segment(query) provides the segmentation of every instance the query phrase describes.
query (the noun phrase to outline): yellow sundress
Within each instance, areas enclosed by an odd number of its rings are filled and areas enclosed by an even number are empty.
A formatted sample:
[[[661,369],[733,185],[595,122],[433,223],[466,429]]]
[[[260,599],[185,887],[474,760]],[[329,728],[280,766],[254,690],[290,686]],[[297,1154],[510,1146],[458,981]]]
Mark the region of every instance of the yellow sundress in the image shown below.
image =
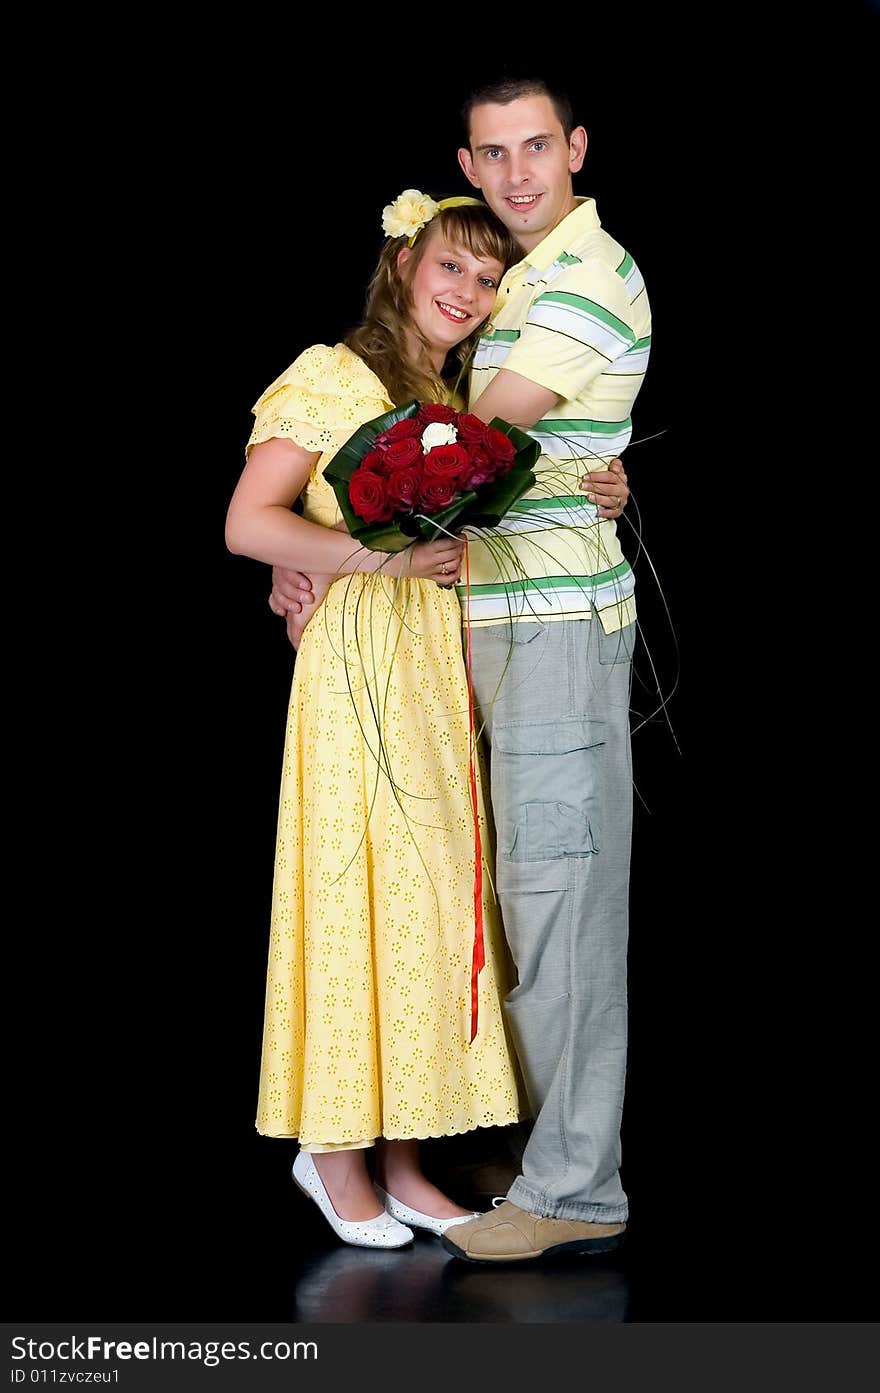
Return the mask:
[[[368,1145],[376,1138],[428,1138],[514,1121],[520,1116],[516,1070],[506,1036],[500,1001],[507,961],[486,865],[483,870],[486,961],[479,978],[479,1025],[471,1044],[471,966],[474,935],[474,834],[468,774],[469,734],[467,681],[462,652],[460,607],[455,592],[428,582],[363,574],[337,579],[303,637],[295,665],[283,761],[257,1129],[268,1136],[296,1137],[311,1150]],[[322,453],[303,494],[304,516],[329,527],[341,516],[321,469],[360,424],[392,408],[382,383],[347,346],[309,347],[260,397],[249,446],[278,435]],[[479,802],[484,853],[490,847],[481,790]]]

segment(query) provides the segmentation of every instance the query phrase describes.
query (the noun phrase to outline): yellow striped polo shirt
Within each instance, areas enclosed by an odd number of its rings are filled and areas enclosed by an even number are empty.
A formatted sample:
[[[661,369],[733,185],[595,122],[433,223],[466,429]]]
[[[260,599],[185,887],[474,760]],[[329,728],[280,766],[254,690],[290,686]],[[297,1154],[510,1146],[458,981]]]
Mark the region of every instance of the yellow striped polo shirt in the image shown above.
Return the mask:
[[[556,406],[529,431],[543,451],[535,467],[536,484],[502,520],[497,537],[470,541],[470,617],[473,624],[586,616],[597,610],[606,633],[616,631],[635,619],[634,576],[620,548],[614,520],[598,518],[597,510],[578,489],[579,480],[587,471],[602,469],[628,446],[631,436],[630,410],[641,385],[650,351],[651,319],[644,282],[631,256],[601,228],[593,198],[585,198],[546,238],[503,277],[491,323],[481,338],[471,369],[470,398],[472,405],[502,367],[560,395]]]

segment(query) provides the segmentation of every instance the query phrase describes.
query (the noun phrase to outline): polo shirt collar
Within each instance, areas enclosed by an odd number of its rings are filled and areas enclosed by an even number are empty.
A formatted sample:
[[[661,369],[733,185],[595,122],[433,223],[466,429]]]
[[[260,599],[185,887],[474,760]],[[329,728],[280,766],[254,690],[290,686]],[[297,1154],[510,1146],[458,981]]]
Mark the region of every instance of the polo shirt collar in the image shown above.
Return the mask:
[[[578,238],[601,227],[595,201],[591,196],[576,199],[577,206],[530,252],[525,255],[520,266],[530,265],[540,271],[544,271],[556,261],[560,254]]]

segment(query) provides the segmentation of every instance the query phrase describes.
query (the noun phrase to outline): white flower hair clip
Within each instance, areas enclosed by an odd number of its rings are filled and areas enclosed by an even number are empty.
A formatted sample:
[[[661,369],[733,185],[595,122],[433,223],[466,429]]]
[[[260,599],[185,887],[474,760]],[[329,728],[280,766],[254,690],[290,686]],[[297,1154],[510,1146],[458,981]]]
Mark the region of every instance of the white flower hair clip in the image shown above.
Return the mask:
[[[394,202],[385,206],[382,215],[382,227],[387,236],[393,238],[408,237],[408,244],[411,248],[419,234],[430,221],[442,210],[453,207],[474,205],[483,206],[480,200],[466,196],[451,197],[437,202],[417,189],[411,188],[403,191]]]
[[[402,192],[394,202],[384,207],[382,217],[382,228],[388,236],[394,238],[416,236],[439,211],[439,205],[432,198],[416,189],[407,189]]]

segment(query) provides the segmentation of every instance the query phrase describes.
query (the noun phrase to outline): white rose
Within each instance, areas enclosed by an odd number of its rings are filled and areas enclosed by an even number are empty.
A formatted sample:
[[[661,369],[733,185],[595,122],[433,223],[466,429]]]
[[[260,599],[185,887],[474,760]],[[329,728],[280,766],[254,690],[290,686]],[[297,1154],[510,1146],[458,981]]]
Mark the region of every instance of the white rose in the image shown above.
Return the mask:
[[[422,449],[426,453],[436,446],[456,443],[457,437],[457,429],[449,423],[433,422],[422,432],[421,441]]]
[[[415,189],[407,189],[394,202],[383,209],[382,226],[386,234],[393,238],[405,236],[409,237],[422,228],[439,212],[439,205],[428,196]]]

